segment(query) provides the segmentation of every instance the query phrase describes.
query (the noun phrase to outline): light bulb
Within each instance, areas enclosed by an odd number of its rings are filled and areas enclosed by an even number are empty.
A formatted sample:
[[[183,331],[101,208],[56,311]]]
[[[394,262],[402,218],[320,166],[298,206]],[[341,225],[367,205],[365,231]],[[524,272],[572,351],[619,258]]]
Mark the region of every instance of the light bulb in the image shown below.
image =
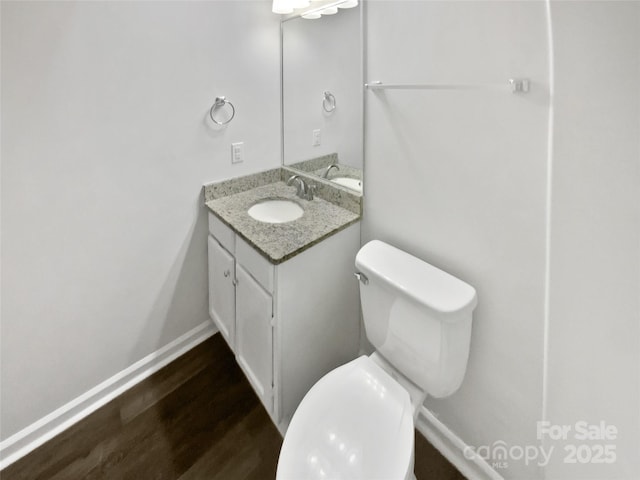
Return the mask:
[[[332,15],[337,13],[338,12],[338,8],[334,6],[332,7],[327,7],[321,10],[320,13],[324,15]]]
[[[293,8],[288,0],[273,0],[272,7],[272,12],[278,14],[288,14],[293,13]]]
[[[358,0],[348,0],[338,5],[339,8],[347,9],[348,8],[352,8],[358,6]]]
[[[295,9],[304,8],[308,7],[310,4],[309,0],[289,0],[290,5]]]
[[[318,12],[309,12],[311,13],[302,14],[301,17],[305,19],[316,19],[321,18],[321,14]]]

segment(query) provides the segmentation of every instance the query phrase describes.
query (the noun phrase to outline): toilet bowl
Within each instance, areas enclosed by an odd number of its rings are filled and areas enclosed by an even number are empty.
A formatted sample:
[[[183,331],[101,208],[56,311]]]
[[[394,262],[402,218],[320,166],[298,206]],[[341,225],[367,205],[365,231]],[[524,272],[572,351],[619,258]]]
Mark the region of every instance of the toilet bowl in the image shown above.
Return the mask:
[[[371,359],[366,356],[362,356],[334,370],[322,378],[305,397],[299,406],[286,433],[279,461],[277,479],[308,479],[403,479],[413,472],[413,450],[414,436],[413,411],[408,393]]]
[[[464,282],[398,249],[380,241],[372,241],[362,247],[356,258],[356,275],[360,281],[361,300],[366,334],[377,351],[370,356],[362,356],[331,371],[318,381],[305,396],[294,414],[285,436],[278,463],[277,480],[333,479],[394,480],[413,479],[414,453],[414,420],[426,396],[446,397],[458,389],[463,379],[468,357],[472,312],[477,302],[475,290]]]

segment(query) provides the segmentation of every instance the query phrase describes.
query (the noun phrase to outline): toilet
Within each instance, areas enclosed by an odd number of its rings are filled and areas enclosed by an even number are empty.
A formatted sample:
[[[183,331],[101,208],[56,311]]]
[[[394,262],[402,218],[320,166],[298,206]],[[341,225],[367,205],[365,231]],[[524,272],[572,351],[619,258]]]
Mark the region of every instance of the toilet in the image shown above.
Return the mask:
[[[381,241],[375,240],[363,246],[355,257],[356,275],[360,282],[361,303],[366,335],[376,350],[371,356],[362,356],[331,371],[318,381],[305,396],[294,414],[283,441],[277,469],[277,480],[335,479],[398,480],[414,479],[414,421],[426,396],[445,397],[455,392],[462,382],[466,370],[469,348],[473,310],[477,303],[476,293],[473,287],[413,256]]]

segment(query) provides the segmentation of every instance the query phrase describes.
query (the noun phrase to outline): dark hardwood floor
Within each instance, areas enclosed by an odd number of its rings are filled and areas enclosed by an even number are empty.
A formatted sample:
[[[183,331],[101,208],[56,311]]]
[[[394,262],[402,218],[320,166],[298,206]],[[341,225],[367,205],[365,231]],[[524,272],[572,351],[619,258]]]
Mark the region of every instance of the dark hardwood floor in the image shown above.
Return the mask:
[[[239,368],[221,336],[215,335],[67,430],[0,472],[1,480],[79,479],[202,480],[236,480],[247,479],[266,480],[274,478],[282,439]],[[418,433],[416,437],[416,473],[418,480],[459,480],[465,478]]]

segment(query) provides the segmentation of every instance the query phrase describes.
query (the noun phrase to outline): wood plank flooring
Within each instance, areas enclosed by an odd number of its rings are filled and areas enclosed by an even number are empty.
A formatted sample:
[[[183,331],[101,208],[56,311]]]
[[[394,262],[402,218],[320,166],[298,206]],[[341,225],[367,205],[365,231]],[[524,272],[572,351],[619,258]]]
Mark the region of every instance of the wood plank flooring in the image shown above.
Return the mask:
[[[215,335],[67,430],[0,472],[1,480],[76,480],[80,479],[149,480],[266,480],[274,478],[282,439],[236,363],[233,355],[220,335]],[[418,433],[416,437],[416,473],[418,480],[463,480],[463,476]]]

